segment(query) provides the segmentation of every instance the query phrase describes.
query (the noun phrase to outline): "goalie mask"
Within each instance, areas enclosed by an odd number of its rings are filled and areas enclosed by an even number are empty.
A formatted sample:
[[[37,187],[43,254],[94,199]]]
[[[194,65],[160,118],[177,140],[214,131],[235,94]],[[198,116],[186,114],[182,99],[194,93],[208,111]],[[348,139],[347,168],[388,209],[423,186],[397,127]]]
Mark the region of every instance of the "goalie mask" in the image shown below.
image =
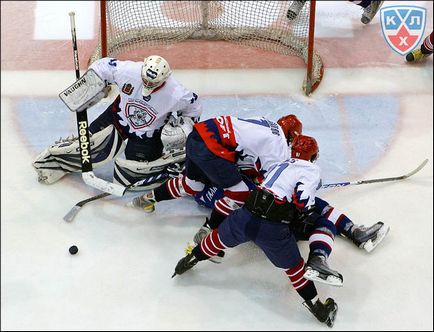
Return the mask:
[[[281,117],[277,122],[282,128],[285,136],[287,140],[288,144],[292,142],[295,137],[296,136],[301,135],[302,131],[302,124],[300,120],[293,114],[292,114]]]
[[[167,79],[170,76],[171,72],[170,66],[166,60],[160,56],[156,55],[152,55],[144,59],[144,62],[142,68],[141,75],[143,83],[143,90],[142,92],[145,97],[150,95],[154,90],[162,85]]]
[[[317,160],[319,155],[319,150],[318,145],[316,141],[313,137],[301,135],[298,135],[293,139],[292,144],[292,158],[302,159],[308,161],[313,162]]]

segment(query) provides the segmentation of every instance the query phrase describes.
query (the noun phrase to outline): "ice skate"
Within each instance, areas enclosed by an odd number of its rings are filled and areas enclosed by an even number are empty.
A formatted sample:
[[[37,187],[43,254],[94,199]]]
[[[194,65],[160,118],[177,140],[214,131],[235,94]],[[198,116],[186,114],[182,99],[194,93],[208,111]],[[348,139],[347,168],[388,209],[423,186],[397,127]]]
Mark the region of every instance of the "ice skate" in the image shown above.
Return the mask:
[[[146,213],[150,213],[154,211],[155,210],[155,206],[156,201],[154,196],[153,191],[152,191],[143,195],[135,197],[131,202],[127,203],[127,206],[136,208],[141,209]]]
[[[299,14],[304,5],[306,1],[293,1],[288,9],[287,14],[287,18],[290,20],[295,20]]]
[[[192,241],[191,241],[186,245],[188,246],[184,250],[186,254],[192,253],[191,252],[195,246],[199,245],[204,238],[209,234],[211,233],[211,229],[206,222],[197,232],[194,236]],[[215,256],[210,258],[209,261],[214,262],[212,263],[220,264],[225,254],[224,251],[219,251],[219,253]]]
[[[326,324],[330,327],[333,327],[334,321],[337,313],[338,307],[334,300],[332,298],[328,298],[323,304],[319,299],[314,303],[310,301],[305,301],[303,304],[319,321]]]
[[[197,258],[191,253],[179,260],[175,268],[175,272],[172,276],[172,278],[176,276],[176,275],[180,275],[187,271],[195,266],[198,262]]]
[[[329,268],[326,262],[326,258],[321,255],[311,255],[308,260],[306,264],[305,269],[304,278],[309,280],[340,287],[343,286],[343,276],[339,273]]]
[[[196,233],[193,238],[193,242],[195,243],[195,245],[201,244],[200,243],[205,237],[211,233],[211,229],[206,222]]]
[[[369,227],[354,225],[351,231],[351,235],[349,237],[359,248],[363,248],[368,252],[370,252],[376,248],[381,241],[382,241],[389,231],[390,227],[386,225],[382,222],[377,222],[377,223]]]
[[[384,1],[372,1],[370,5],[364,9],[361,19],[361,21],[363,24],[367,24],[371,22],[382,5]]]
[[[426,54],[422,53],[421,49],[419,48],[420,49],[416,49],[406,55],[406,61],[409,62],[419,62],[428,57],[431,54]]]

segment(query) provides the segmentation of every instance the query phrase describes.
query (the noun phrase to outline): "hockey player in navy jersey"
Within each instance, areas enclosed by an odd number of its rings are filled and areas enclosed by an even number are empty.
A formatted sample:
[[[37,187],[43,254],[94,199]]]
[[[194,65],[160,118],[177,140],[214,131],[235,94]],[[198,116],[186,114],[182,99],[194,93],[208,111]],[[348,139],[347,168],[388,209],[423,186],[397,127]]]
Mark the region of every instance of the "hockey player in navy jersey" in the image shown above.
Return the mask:
[[[168,176],[167,168],[184,162],[186,152],[170,154],[174,150],[184,150],[185,141],[195,122],[199,120],[202,110],[198,96],[186,88],[174,78],[168,62],[162,56],[152,55],[139,62],[123,61],[108,57],[97,60],[90,65],[89,69],[93,70],[107,85],[111,84],[117,86],[119,94],[112,104],[89,125],[92,161],[94,169],[114,159],[114,181],[126,186],[145,179],[144,187],[155,182],[162,183]],[[39,154],[33,164],[38,174],[39,183],[53,184],[68,173],[80,171],[81,167],[77,138],[69,138],[57,142]],[[117,158],[124,151],[125,158]]]
[[[268,172],[261,185],[251,192],[243,206],[233,212],[215,229],[209,234],[188,254],[177,263],[173,276],[182,274],[193,267],[200,261],[209,259],[223,250],[234,247],[245,242],[252,241],[262,249],[270,261],[278,268],[283,270],[297,292],[304,299],[303,303],[320,322],[333,326],[338,307],[333,299],[329,298],[323,302],[319,298],[316,288],[312,280],[327,280],[329,284],[342,285],[343,278],[339,273],[329,268],[326,261],[335,233],[334,225],[321,216],[322,222],[316,235],[322,244],[310,252],[309,258],[306,264],[300,254],[295,238],[288,225],[294,222],[304,223],[304,216],[308,216],[314,207],[316,190],[320,185],[320,168],[313,163],[318,156],[319,148],[314,138],[307,136],[299,135],[293,140],[292,153],[292,158],[276,165]]]

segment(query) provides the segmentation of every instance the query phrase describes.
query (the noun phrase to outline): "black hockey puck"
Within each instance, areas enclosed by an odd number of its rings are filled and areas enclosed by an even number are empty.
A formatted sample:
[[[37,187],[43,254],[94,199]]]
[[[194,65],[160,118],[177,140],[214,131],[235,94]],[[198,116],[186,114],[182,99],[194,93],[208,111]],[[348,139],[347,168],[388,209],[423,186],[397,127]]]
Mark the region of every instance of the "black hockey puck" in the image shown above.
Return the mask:
[[[70,247],[69,250],[69,251],[71,255],[75,255],[78,251],[78,247],[74,245]]]

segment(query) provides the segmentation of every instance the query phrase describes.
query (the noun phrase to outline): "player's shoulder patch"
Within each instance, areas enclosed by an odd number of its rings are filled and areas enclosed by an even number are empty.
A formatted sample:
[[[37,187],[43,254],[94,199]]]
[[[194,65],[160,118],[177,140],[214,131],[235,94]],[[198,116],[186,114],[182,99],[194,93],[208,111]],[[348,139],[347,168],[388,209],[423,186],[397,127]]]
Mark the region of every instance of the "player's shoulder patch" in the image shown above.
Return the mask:
[[[121,88],[122,93],[129,95],[131,95],[134,89],[134,86],[133,85],[129,83],[125,83],[122,88],[122,90]]]

